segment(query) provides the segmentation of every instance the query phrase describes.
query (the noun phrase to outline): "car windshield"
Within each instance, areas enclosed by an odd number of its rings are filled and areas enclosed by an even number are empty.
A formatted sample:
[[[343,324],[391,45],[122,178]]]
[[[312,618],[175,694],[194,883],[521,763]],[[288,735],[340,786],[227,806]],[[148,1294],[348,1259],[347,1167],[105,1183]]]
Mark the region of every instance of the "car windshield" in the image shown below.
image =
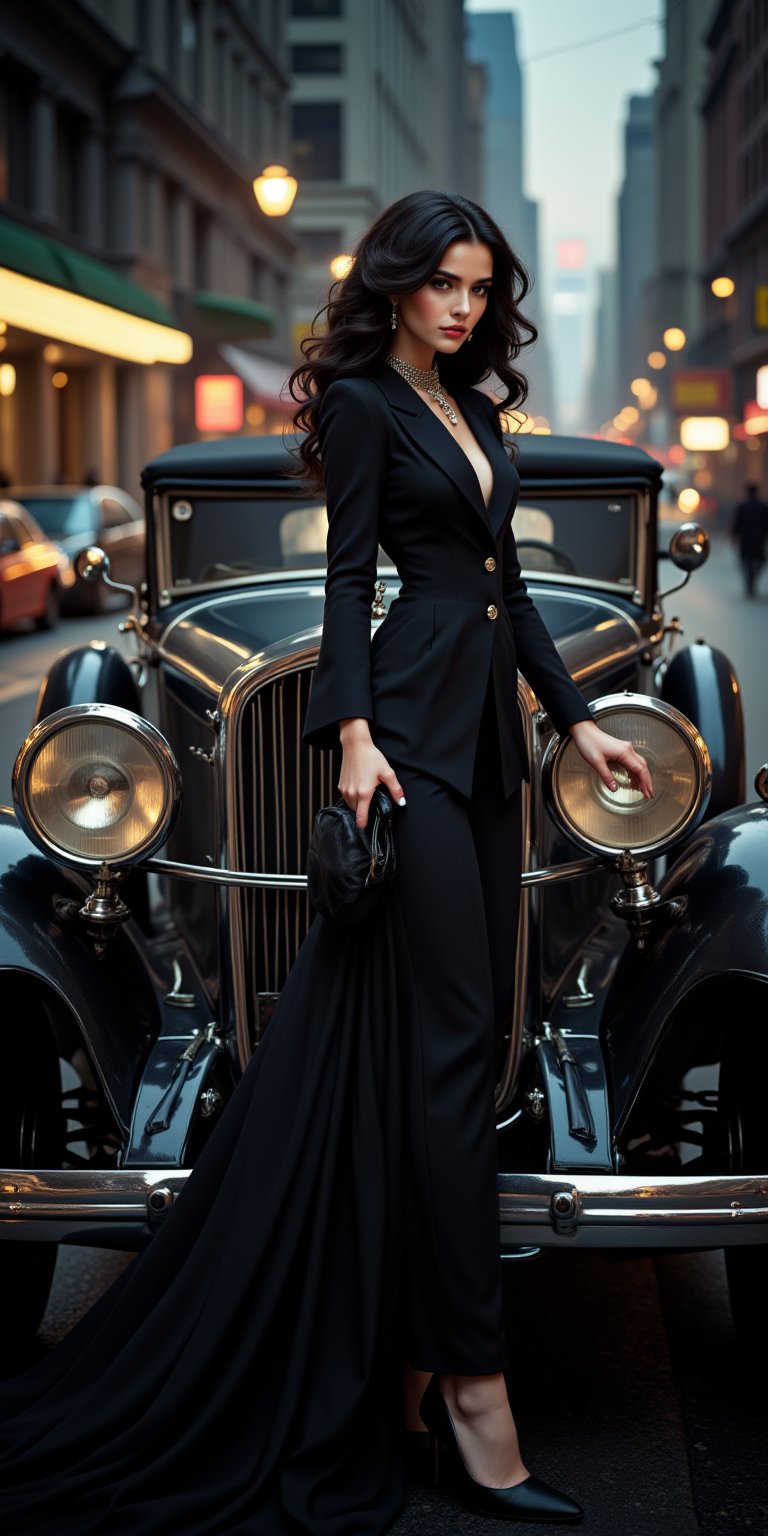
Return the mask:
[[[93,502],[87,494],[78,493],[72,496],[51,497],[32,495],[19,498],[24,506],[28,508],[38,523],[49,537],[59,538],[92,532],[96,524]]]
[[[217,493],[170,497],[169,549],[174,589],[236,583],[248,577],[296,569],[326,569],[327,514],[324,504],[299,499],[233,495]],[[635,499],[632,494],[549,492],[520,501],[514,513],[513,524],[523,570],[532,574],[635,588]],[[384,549],[379,549],[380,565],[393,564]]]

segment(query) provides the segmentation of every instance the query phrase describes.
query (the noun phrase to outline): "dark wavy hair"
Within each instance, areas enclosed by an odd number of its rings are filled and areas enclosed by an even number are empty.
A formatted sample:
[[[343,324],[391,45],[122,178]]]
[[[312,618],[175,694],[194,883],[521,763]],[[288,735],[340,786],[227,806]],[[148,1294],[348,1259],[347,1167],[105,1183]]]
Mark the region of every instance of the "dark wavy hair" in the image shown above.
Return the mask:
[[[493,281],[486,308],[469,339],[452,355],[436,355],[441,379],[448,391],[473,385],[495,373],[508,392],[496,405],[497,413],[522,405],[528,394],[527,378],[511,365],[523,346],[533,345],[538,336],[537,327],[520,313],[519,304],[533,286],[533,278],[511,248],[502,231],[486,211],[460,193],[427,190],[410,193],[386,207],[357,242],[348,275],[331,283],[328,302],[315,313],[310,334],[300,342],[304,360],[289,376],[288,385],[292,400],[299,402],[287,430],[307,434],[293,440],[300,463],[292,474],[303,478],[313,492],[323,491],[323,475],[319,445],[318,422],[323,393],[338,377],[365,376],[380,368],[393,345],[389,294],[409,294],[420,288],[441,265],[444,251],[454,241],[484,242],[493,256]],[[323,333],[315,334],[315,323],[324,315],[328,316]]]

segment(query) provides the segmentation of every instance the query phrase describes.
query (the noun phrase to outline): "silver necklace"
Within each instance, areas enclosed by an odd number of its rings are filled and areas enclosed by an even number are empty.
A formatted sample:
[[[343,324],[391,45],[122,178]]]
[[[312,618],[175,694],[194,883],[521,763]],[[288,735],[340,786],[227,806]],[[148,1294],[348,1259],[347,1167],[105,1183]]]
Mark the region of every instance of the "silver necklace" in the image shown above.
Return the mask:
[[[423,390],[435,399],[454,425],[458,425],[458,418],[450,403],[446,398],[442,390],[437,365],[429,370],[421,369],[401,359],[391,352],[386,359],[387,363],[395,369],[413,386]]]

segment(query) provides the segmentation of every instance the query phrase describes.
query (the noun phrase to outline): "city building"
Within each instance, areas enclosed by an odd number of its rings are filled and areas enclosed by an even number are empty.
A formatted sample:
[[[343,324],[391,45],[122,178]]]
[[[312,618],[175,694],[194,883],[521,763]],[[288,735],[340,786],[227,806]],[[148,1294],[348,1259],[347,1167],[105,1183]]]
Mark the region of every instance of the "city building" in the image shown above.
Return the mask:
[[[287,39],[291,118],[289,159],[302,191],[290,224],[300,244],[294,275],[293,310],[294,338],[296,349],[328,299],[334,276],[343,274],[343,262],[332,272],[331,263],[352,253],[356,241],[384,207],[409,192],[435,187],[474,195],[467,176],[470,164],[463,0],[287,0]],[[475,81],[473,142],[477,139]]]
[[[745,480],[756,481],[768,497],[768,4],[763,0],[722,0],[716,7],[704,39],[708,53],[707,84],[701,100],[705,139],[703,201],[704,209],[703,258],[700,271],[703,302],[702,328],[694,355],[701,364],[727,369],[730,381],[732,453],[723,457],[719,488],[729,501],[740,498]],[[734,284],[731,294],[718,298],[711,285],[724,278]]]
[[[87,472],[136,493],[143,462],[173,441],[196,436],[195,384],[200,375],[217,378],[245,359],[244,430],[270,430],[286,418],[278,387],[292,364],[289,281],[296,248],[289,222],[262,214],[252,192],[253,177],[286,155],[288,79],[283,4],[270,0],[34,0],[6,0],[0,11],[0,327],[0,470],[16,481],[80,481]]]
[[[551,364],[551,345],[542,299],[543,289],[539,235],[539,206],[524,192],[524,80],[518,52],[516,17],[510,12],[470,12],[466,17],[469,59],[484,67],[487,77],[483,158],[482,197],[478,196],[501,227],[509,243],[533,278],[534,286],[521,305],[524,315],[536,325],[540,334],[533,346],[524,348],[518,364],[529,382],[529,394],[523,408],[528,414],[540,416],[552,422],[556,414]]]
[[[624,177],[617,201],[617,281],[619,354],[617,361],[618,388],[617,407],[631,402],[630,383],[644,371],[653,336],[646,305],[646,286],[657,267],[656,187],[657,157],[655,140],[653,96],[630,95],[624,131]]]

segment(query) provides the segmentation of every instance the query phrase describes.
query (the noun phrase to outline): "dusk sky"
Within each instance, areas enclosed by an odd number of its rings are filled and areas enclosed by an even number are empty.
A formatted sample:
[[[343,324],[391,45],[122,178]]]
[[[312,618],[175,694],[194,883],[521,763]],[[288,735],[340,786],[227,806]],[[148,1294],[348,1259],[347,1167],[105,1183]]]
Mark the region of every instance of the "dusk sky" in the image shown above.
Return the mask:
[[[629,95],[651,93],[657,80],[653,61],[664,56],[663,0],[514,0],[465,0],[466,12],[506,12],[515,15],[518,50],[523,73],[525,193],[539,204],[539,231],[542,271],[536,275],[549,318],[556,241],[562,236],[580,236],[586,240],[592,304],[595,297],[594,268],[616,263],[616,199],[622,179],[622,136]],[[514,231],[507,232],[514,247]]]

